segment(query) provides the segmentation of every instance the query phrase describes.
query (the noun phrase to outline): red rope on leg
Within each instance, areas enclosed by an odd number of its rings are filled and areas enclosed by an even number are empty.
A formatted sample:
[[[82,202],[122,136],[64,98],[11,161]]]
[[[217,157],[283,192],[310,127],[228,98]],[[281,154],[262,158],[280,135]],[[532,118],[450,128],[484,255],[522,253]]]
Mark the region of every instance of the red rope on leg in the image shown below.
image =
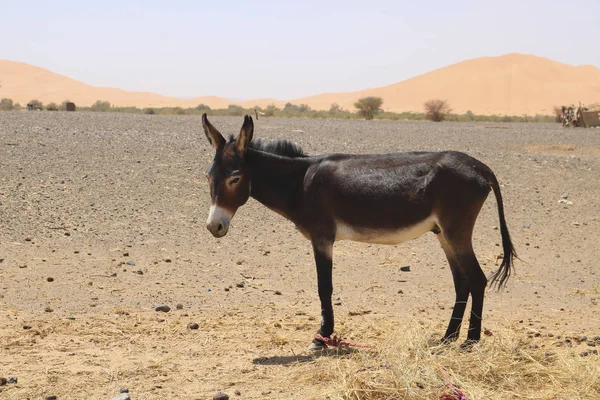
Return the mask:
[[[317,333],[314,338],[324,343],[328,346],[333,347],[347,347],[368,348],[373,348],[373,346],[347,342],[342,340],[342,338],[335,335],[332,337],[324,337]]]

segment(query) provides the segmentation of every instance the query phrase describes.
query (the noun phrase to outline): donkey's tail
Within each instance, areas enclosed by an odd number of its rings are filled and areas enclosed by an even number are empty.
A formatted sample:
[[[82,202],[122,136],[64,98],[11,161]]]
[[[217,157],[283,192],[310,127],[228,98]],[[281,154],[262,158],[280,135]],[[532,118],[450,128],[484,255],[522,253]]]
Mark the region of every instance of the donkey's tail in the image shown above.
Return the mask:
[[[503,249],[503,259],[498,269],[491,277],[490,281],[492,286],[496,286],[498,290],[504,286],[514,269],[514,258],[518,258],[511,239],[505,220],[503,202],[499,184],[497,179],[491,170],[487,178],[490,185],[493,190],[497,203],[502,241]]]

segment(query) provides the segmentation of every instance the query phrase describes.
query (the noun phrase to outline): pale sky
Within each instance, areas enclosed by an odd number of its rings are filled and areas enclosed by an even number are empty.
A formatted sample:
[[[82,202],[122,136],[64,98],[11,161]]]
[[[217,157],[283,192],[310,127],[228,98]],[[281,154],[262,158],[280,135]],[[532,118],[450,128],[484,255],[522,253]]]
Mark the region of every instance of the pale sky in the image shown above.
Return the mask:
[[[537,55],[573,65],[590,64],[600,67],[600,0],[574,1],[509,0],[505,1],[434,0],[424,1],[259,1],[140,1],[0,0],[0,58],[32,64],[95,86],[107,86],[136,91],[148,91],[178,97],[214,95],[236,100],[258,98],[292,99],[326,92],[352,91],[391,84],[466,59],[517,52]]]

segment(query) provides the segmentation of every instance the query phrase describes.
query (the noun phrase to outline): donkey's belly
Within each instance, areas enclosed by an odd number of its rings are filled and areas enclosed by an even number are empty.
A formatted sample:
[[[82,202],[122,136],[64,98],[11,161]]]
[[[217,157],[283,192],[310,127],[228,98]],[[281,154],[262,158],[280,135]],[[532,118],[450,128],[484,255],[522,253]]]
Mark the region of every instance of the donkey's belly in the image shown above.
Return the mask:
[[[425,233],[433,230],[436,226],[435,216],[431,216],[426,219],[409,226],[405,226],[394,229],[384,228],[386,229],[380,229],[373,227],[358,227],[347,224],[340,220],[336,220],[336,233],[335,240],[349,240],[361,242],[381,244],[397,244],[417,238]]]

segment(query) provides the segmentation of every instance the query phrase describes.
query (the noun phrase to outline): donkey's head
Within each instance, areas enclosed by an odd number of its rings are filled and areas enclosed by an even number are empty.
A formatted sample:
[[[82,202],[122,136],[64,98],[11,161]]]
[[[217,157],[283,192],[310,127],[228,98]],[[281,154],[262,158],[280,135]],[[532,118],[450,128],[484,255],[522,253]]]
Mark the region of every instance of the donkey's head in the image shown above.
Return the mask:
[[[252,138],[253,132],[253,122],[250,116],[245,116],[243,125],[239,134],[235,139],[230,139],[228,143],[217,129],[208,121],[207,115],[203,113],[202,122],[205,133],[209,141],[216,151],[213,161],[207,173],[210,188],[211,204],[209,215],[207,221],[207,229],[216,237],[223,237],[228,231],[230,222],[237,209],[248,201],[250,193],[250,178],[246,161],[246,150]]]

